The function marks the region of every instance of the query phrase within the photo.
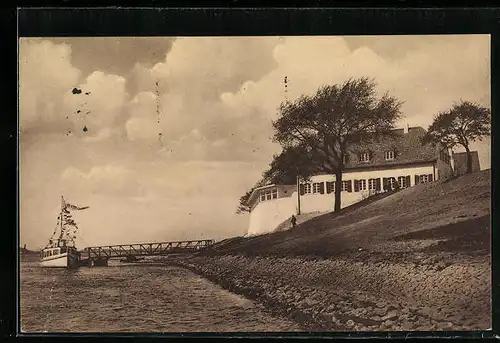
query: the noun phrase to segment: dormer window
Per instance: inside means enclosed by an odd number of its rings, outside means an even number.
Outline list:
[[[394,160],[395,156],[395,154],[393,150],[389,150],[391,151],[386,151],[385,154],[385,160]]]
[[[370,153],[368,152],[364,152],[360,154],[359,158],[360,162],[369,162],[370,160]]]

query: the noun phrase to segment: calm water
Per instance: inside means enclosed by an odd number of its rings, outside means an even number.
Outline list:
[[[106,267],[80,268],[74,271],[40,268],[37,262],[21,262],[21,331],[27,332],[183,332],[206,331],[301,331],[297,325],[285,319],[273,317],[264,311],[262,307],[249,300],[231,293],[185,269],[160,265],[133,265],[117,264]]]

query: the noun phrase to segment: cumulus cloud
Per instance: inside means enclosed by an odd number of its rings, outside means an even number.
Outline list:
[[[431,37],[407,37],[413,43],[411,52],[392,59],[376,52],[384,51],[384,46],[398,46],[397,41],[408,48],[405,38],[391,37],[362,37],[360,45],[347,44],[354,38],[330,37],[200,38],[188,37],[175,40],[164,60],[149,67],[137,62],[131,71],[142,80],[142,90],[130,98],[125,89],[127,78],[94,70],[78,87],[91,91],[91,97],[73,96],[70,90],[79,73],[69,62],[71,50],[67,44],[56,45],[45,41],[26,42],[47,55],[44,66],[54,60],[47,52],[62,56],[67,71],[59,81],[60,86],[52,94],[64,94],[64,108],[61,114],[60,104],[55,96],[27,96],[21,101],[23,121],[36,117],[40,119],[33,99],[41,98],[46,119],[62,119],[70,112],[75,132],[87,121],[93,129],[89,135],[104,137],[111,125],[121,125],[131,141],[147,141],[150,146],[161,135],[166,144],[178,142],[196,126],[209,141],[207,149],[224,146],[220,142],[247,144],[244,154],[237,154],[251,158],[253,150],[257,145],[269,145],[269,124],[276,116],[277,107],[285,98],[293,99],[304,93],[312,93],[322,84],[340,83],[351,77],[370,76],[378,82],[380,92],[388,91],[404,101],[403,112],[409,124],[427,126],[435,113],[461,98],[489,104],[489,36],[459,36]],[[41,69],[40,76],[27,76],[28,82],[21,82],[21,94],[29,94],[26,89],[33,89],[33,79],[53,77],[54,72],[44,72],[44,68],[34,68],[33,74]],[[242,132],[262,139],[234,139]],[[283,82],[284,76],[289,80],[286,94]],[[73,115],[78,110],[92,115]]]
[[[193,107],[186,109],[186,102],[188,99],[172,94],[159,95],[151,92],[146,91],[138,94],[128,106],[129,111],[128,120],[126,123],[126,129],[129,140],[146,142],[150,144],[159,139],[160,134],[165,142],[173,141],[179,138],[192,128],[193,124],[194,116],[192,111]]]
[[[73,52],[72,64],[82,71],[82,76],[85,77],[96,71],[101,71],[110,74],[121,75],[127,78],[127,91],[131,93],[136,93],[142,87],[133,76],[131,72],[132,68],[137,64],[144,65],[150,67],[155,64],[164,60],[166,55],[169,51],[176,38],[161,37],[73,37],[71,38],[53,38],[49,40],[56,44],[64,44],[70,47]]]
[[[274,62],[271,58],[272,47],[277,43],[277,37],[262,37],[257,39],[250,37],[206,37],[202,38],[184,37],[175,41],[170,52],[166,55],[166,60],[155,65],[152,70],[154,78],[165,79],[165,87],[175,87],[178,91],[191,94],[195,94],[202,99],[217,98],[221,92],[233,90],[246,80],[257,80],[274,67]]]
[[[55,44],[48,41],[35,39],[27,39],[21,38],[19,41],[19,101],[20,123],[21,130],[23,131],[37,125],[41,128],[43,124],[49,123],[57,119],[61,110],[61,95],[74,86],[78,82],[81,72],[71,64],[71,48],[65,44]]]
[[[141,120],[136,119],[130,120],[127,124],[127,131],[132,139],[140,138],[145,140],[149,131],[151,141],[156,140],[161,132],[166,143],[177,141],[189,132],[194,124],[198,127],[217,119],[222,116],[219,100],[221,93],[233,91],[239,88],[242,83],[248,80],[258,80],[275,67],[276,62],[272,57],[272,49],[278,40],[276,37],[261,38],[223,37],[187,38],[178,38],[164,60],[149,68],[139,64],[134,67],[134,77],[143,87],[142,91],[154,93],[158,98],[157,108],[148,107],[146,99],[138,100],[146,106]],[[154,121],[157,125],[153,126]]]
[[[450,106],[461,98],[481,102],[489,106],[489,37],[462,36],[460,40],[444,38],[435,44],[426,44],[421,49],[393,60],[386,60],[365,45],[351,51],[343,38],[329,37],[314,38],[306,37],[287,37],[274,50],[274,56],[278,63],[278,67],[259,81],[232,94],[226,93],[222,95],[222,101],[234,111],[237,107],[242,112],[252,112],[248,105],[253,104],[274,117],[279,104],[285,97],[282,80],[286,75],[288,82],[287,95],[291,100],[303,94],[313,94],[320,85],[341,83],[352,77],[373,77],[377,82],[380,93],[387,91],[404,102],[403,113],[411,125],[420,125],[427,127],[437,112]]]
[[[123,108],[129,96],[126,92],[125,87],[126,80],[122,76],[106,74],[100,71],[96,71],[87,77],[84,83],[79,84],[76,88],[82,92],[74,94],[73,89],[69,89],[65,92],[63,101],[65,110],[60,119],[71,123],[75,132],[79,132],[83,135],[88,136],[94,136],[103,130],[113,128],[120,124],[124,113]],[[85,126],[88,131],[81,133]]]
[[[206,102],[201,110],[203,123],[200,130],[212,142],[225,140],[232,149],[212,149],[217,145],[206,146],[206,157],[215,152],[227,157],[253,159],[255,151],[269,159],[276,149],[268,138],[273,134],[269,122],[276,118],[278,105],[286,99],[294,99],[301,95],[314,93],[321,84],[340,84],[351,77],[373,77],[378,84],[379,94],[387,92],[403,101],[403,120],[397,125],[428,126],[437,112],[448,108],[456,101],[463,99],[475,101],[490,106],[489,36],[440,36],[408,38],[414,44],[408,53],[397,55],[395,59],[383,51],[388,45],[383,38],[377,37],[379,49],[370,49],[369,39],[353,50],[342,37],[288,37],[277,40],[273,52],[275,67],[259,79],[243,81],[237,90],[221,92],[217,102]],[[397,46],[398,41],[408,48],[404,38],[388,37],[391,46]],[[285,93],[284,81],[286,76],[289,82]]]

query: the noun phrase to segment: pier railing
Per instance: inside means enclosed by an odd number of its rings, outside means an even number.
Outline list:
[[[166,242],[154,243],[125,244],[102,246],[88,247],[83,250],[83,254],[88,258],[93,259],[106,259],[115,257],[142,256],[155,256],[172,254],[177,253],[186,253],[195,252],[206,248],[214,244],[215,240],[193,240],[189,241]]]

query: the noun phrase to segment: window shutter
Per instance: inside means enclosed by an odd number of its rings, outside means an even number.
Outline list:
[[[326,193],[329,194],[331,193],[331,182],[326,182]]]
[[[299,189],[300,195],[304,195],[305,193],[305,188],[304,184],[300,184],[299,187]]]
[[[368,151],[368,160],[371,161],[372,159],[372,152],[370,151]]]
[[[351,180],[346,181],[347,183],[347,190],[348,192],[352,192],[352,184]]]
[[[377,178],[376,181],[376,191],[380,191],[381,189],[381,183],[380,178]]]
[[[433,180],[433,174],[430,174],[428,175],[429,181],[430,182],[434,181]]]
[[[404,186],[409,187],[410,187],[411,178],[410,176],[406,176],[406,185]]]
[[[415,175],[415,184],[418,184],[420,182],[420,178],[419,175]]]
[[[385,191],[389,190],[388,183],[388,178],[383,178],[383,188]]]
[[[355,180],[353,181],[354,183],[354,192],[359,192],[359,180]]]
[[[325,192],[325,183],[323,182],[320,183],[319,192],[320,194],[324,194]]]
[[[393,179],[393,189],[395,190],[399,190],[400,188],[400,186],[397,178],[390,178]]]

